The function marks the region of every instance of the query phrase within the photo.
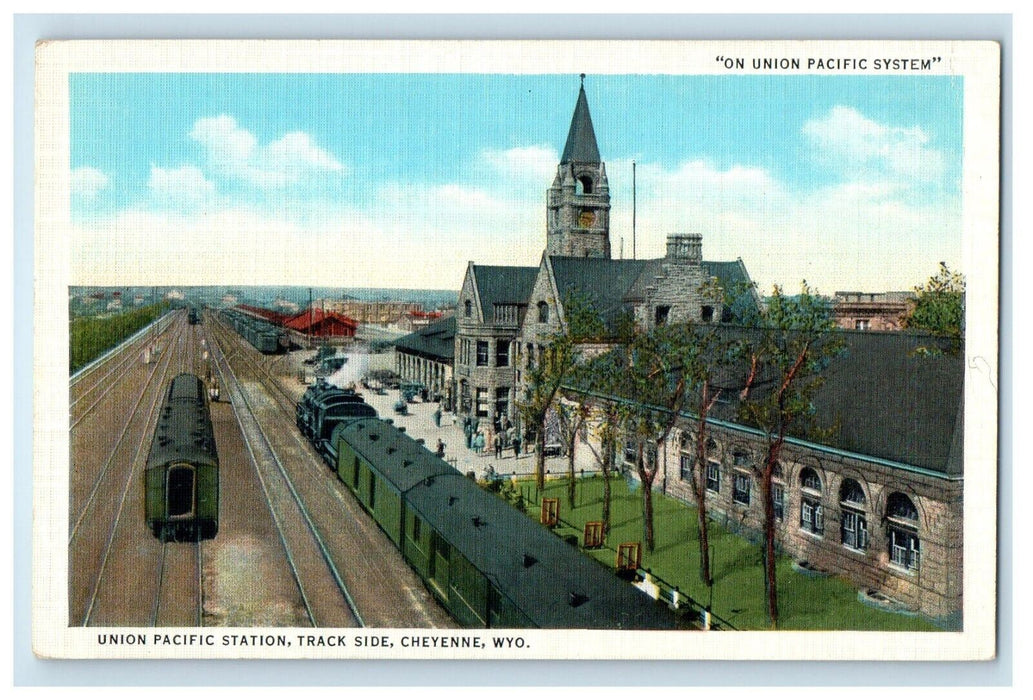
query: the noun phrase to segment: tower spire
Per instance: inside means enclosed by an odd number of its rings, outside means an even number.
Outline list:
[[[605,168],[600,155],[589,110],[584,84],[585,74],[581,73],[580,88],[564,150],[557,168],[557,174],[547,196],[547,254],[574,257],[593,257],[610,258],[609,231],[610,194]]]
[[[572,118],[565,146],[560,163],[584,163],[599,164],[601,160],[584,87],[585,74],[582,73],[579,94]]]

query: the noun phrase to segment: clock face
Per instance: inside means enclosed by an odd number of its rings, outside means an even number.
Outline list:
[[[595,213],[589,210],[585,210],[580,212],[578,220],[579,226],[582,228],[589,228],[595,223]]]

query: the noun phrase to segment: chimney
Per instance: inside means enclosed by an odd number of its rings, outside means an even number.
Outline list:
[[[694,264],[699,265],[702,261],[702,234],[669,234],[667,238],[667,249],[666,258],[671,261]]]

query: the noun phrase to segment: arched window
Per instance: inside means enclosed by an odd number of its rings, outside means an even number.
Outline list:
[[[912,501],[904,494],[896,492],[890,495],[887,501],[886,512],[889,556],[891,564],[912,571],[917,571],[919,567],[920,553],[920,543],[917,531],[919,522],[918,512]]]
[[[590,176],[584,175],[576,178],[575,193],[579,195],[586,194],[592,194],[594,186],[593,180]]]
[[[841,541],[843,545],[854,550],[863,551],[868,548],[868,532],[865,507],[866,501],[865,494],[859,483],[852,479],[845,479],[840,489],[841,521]]]
[[[464,302],[464,316],[468,318],[472,316],[472,303],[469,299]]]
[[[800,472],[801,500],[800,523],[801,529],[812,534],[820,536],[823,534],[824,519],[823,508],[821,501],[822,484],[819,476],[813,469],[806,467]]]
[[[538,319],[539,323],[547,323],[549,319],[549,307],[547,302],[542,301],[538,303]]]

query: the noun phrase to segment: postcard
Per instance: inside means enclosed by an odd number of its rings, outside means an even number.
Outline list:
[[[969,41],[181,41],[41,41],[36,52],[33,652],[43,658],[686,659],[974,660],[995,656],[1000,52],[997,43]]]

